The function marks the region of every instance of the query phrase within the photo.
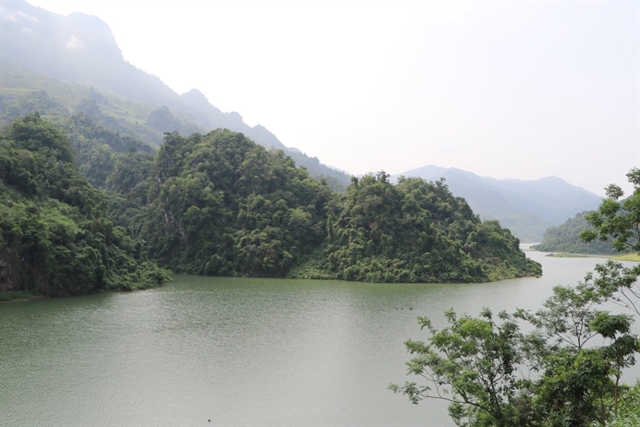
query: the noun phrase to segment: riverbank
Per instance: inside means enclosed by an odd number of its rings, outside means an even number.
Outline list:
[[[585,254],[563,253],[550,253],[546,255],[547,257],[562,258],[602,258],[609,259],[617,261],[623,261],[640,262],[640,255],[636,254],[622,254],[618,255],[598,254]]]
[[[42,298],[42,296],[36,294],[31,292],[21,291],[0,291],[0,303],[8,302],[13,301],[22,301],[29,300],[37,298]]]

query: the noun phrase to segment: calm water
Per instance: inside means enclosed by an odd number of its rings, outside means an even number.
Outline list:
[[[486,284],[464,285],[367,284],[331,281],[208,278],[175,275],[175,281],[159,289],[134,293],[44,300],[0,305],[0,425],[5,426],[278,426],[282,425],[321,426],[452,426],[443,403],[427,400],[416,406],[385,389],[390,382],[403,383],[407,378],[404,364],[409,358],[402,343],[408,338],[425,339],[414,320],[419,314],[431,317],[438,327],[445,325],[443,313],[448,307],[474,315],[485,305],[495,310],[540,307],[556,284],[575,284],[600,260],[585,258],[549,258],[538,252],[529,252],[530,257],[543,263],[544,276]]]

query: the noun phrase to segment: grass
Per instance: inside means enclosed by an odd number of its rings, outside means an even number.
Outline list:
[[[4,302],[15,301],[21,301],[33,299],[38,297],[38,295],[34,293],[30,292],[22,291],[0,291],[0,303]]]
[[[610,256],[611,259],[621,261],[631,261],[640,262],[640,254],[632,253],[627,253],[629,254],[624,254],[612,256]]]
[[[618,255],[602,254],[585,254],[563,253],[551,253],[547,255],[548,257],[565,258],[602,258],[611,259],[617,261],[625,261],[640,262],[640,254],[630,253],[622,254]]]
[[[3,95],[24,96],[29,94],[33,91],[32,90],[24,88],[7,88],[3,87],[2,86],[1,91]]]

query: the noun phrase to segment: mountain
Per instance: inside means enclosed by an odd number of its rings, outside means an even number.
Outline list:
[[[602,199],[595,194],[576,186],[572,185],[557,177],[548,177],[531,181],[508,179],[501,180],[488,177],[482,177],[467,171],[455,168],[444,168],[430,165],[391,177],[396,180],[398,176],[419,177],[429,180],[436,180],[443,178],[454,195],[465,198],[474,211],[485,219],[496,219],[524,242],[539,242],[548,228],[559,225],[579,212],[596,209]]]
[[[580,233],[588,229],[593,229],[584,216],[589,212],[581,212],[576,215],[557,227],[551,227],[546,231],[540,244],[533,246],[532,249],[548,252],[558,252],[588,254],[614,254],[618,253],[612,245],[610,240],[606,241],[595,240],[587,243],[579,237]]]
[[[419,178],[400,178],[396,186],[389,182],[389,175],[380,172],[376,175],[366,175],[353,181],[340,201],[330,206],[326,222],[327,237],[323,249],[288,274],[292,277],[305,278],[326,278],[378,282],[476,282],[500,280],[517,277],[542,275],[541,265],[526,257],[519,247],[519,241],[509,231],[502,228],[497,221],[480,221],[463,198],[455,197],[441,181],[429,182]]]
[[[204,133],[217,128],[225,128],[242,133],[264,147],[282,150],[293,158],[299,166],[307,167],[314,178],[327,177],[333,188],[340,190],[350,183],[350,176],[322,164],[314,158],[287,148],[276,136],[262,125],[248,126],[237,112],[223,112],[209,102],[205,95],[194,89],[180,96],[157,77],[139,69],[125,60],[108,25],[97,17],[79,13],[62,16],[31,5],[23,1],[1,3],[0,60],[3,64],[1,87],[2,122],[6,123],[17,118],[34,112],[35,107],[47,107],[47,113],[63,114],[85,113],[101,125],[157,145],[161,143],[164,132],[176,130],[183,134]]]
[[[464,200],[454,197],[442,183],[431,184],[417,178],[405,179],[393,186],[385,173],[353,180],[343,196],[331,191],[327,184],[313,180],[304,169],[296,168],[294,162],[277,150],[268,151],[240,134],[226,130],[216,130],[205,135],[195,134],[185,137],[170,132],[154,157],[132,152],[118,155],[105,181],[113,216],[147,245],[150,258],[175,272],[224,276],[321,278],[376,282],[478,282],[541,275],[540,265],[528,259],[518,246],[518,240],[495,221],[480,221]],[[82,130],[89,136],[95,133],[87,124]]]
[[[176,108],[180,102],[179,96],[158,78],[148,74],[125,61],[112,33],[107,24],[97,17],[80,13],[73,13],[67,16],[61,16],[31,5],[24,1],[2,2],[2,48],[0,59],[4,63],[8,63],[45,74],[57,80],[88,86],[92,86],[99,90],[152,104],[164,104]]]

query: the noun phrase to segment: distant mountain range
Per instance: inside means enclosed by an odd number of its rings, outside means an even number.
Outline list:
[[[454,195],[465,198],[475,213],[480,214],[483,219],[497,219],[504,227],[509,229],[524,242],[540,242],[547,228],[560,225],[579,212],[596,209],[601,201],[601,197],[582,188],[572,185],[557,177],[548,177],[532,181],[509,179],[502,180],[479,176],[470,172],[454,168],[445,168],[434,166],[427,166],[392,176],[392,180],[396,180],[398,176],[419,177],[429,180],[444,178],[447,185]]]
[[[154,145],[161,144],[165,132],[178,131],[182,134],[204,133],[217,128],[225,128],[242,133],[263,146],[282,150],[300,166],[306,167],[314,178],[325,177],[333,189],[341,191],[351,182],[349,174],[321,163],[318,159],[282,144],[274,134],[261,125],[248,126],[237,112],[224,112],[210,103],[203,93],[194,89],[180,96],[159,79],[125,61],[108,25],[97,17],[78,13],[61,16],[21,1],[0,3],[2,24],[0,28],[0,59],[2,66],[0,77],[0,125],[36,111],[52,122],[61,122],[60,118],[81,113],[87,114],[95,123],[121,135],[128,135]],[[433,180],[443,177],[454,195],[464,197],[476,213],[484,219],[497,219],[523,241],[540,241],[546,228],[559,225],[579,212],[597,207],[600,197],[553,176],[536,181],[500,180],[478,176],[460,169],[426,166],[402,174]]]
[[[3,64],[2,93],[3,122],[15,118],[6,112],[22,113],[25,106],[42,104],[34,103],[34,92],[44,92],[51,111],[57,114],[84,112],[100,123],[115,130],[127,130],[150,143],[160,144],[164,132],[177,130],[182,133],[205,132],[219,128],[225,128],[242,133],[267,148],[282,149],[300,165],[306,167],[312,176],[325,176],[344,188],[350,181],[350,175],[321,164],[317,158],[309,157],[297,150],[287,148],[274,134],[261,125],[248,126],[237,112],[223,112],[209,101],[197,88],[181,95],[177,94],[157,77],[135,67],[124,59],[109,26],[98,17],[79,13],[62,16],[31,5],[24,1],[2,2],[0,34],[1,41],[0,60]],[[110,116],[108,120],[100,115]]]

